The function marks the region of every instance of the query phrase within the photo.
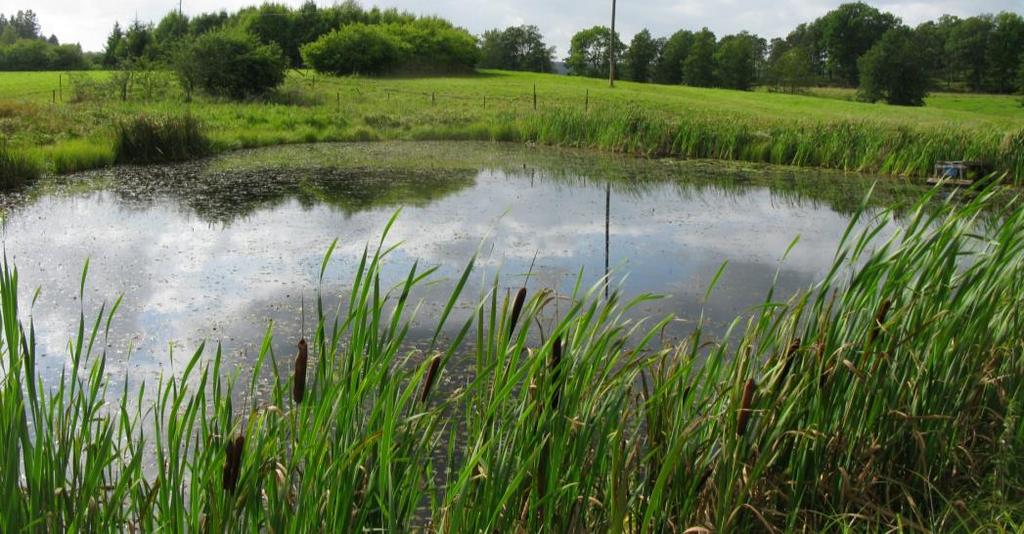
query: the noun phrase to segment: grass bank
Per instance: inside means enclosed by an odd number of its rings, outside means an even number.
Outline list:
[[[767,294],[764,306],[735,321],[724,338],[707,338],[698,322],[688,341],[676,347],[658,344],[662,322],[630,323],[622,312],[654,296],[628,297],[601,285],[561,295],[533,286],[507,296],[497,280],[452,339],[436,339],[420,352],[404,345],[417,288],[432,281],[433,270],[413,266],[403,284],[382,288],[378,279],[393,249],[385,236],[371,244],[357,269],[349,301],[334,313],[317,306],[317,322],[294,356],[272,354],[268,336],[299,334],[269,331],[253,372],[222,369],[219,351],[199,350],[156,385],[153,404],[105,379],[105,332],[118,303],[83,321],[72,337],[66,375],[44,387],[36,372],[35,329],[20,319],[17,269],[5,263],[0,274],[4,372],[0,408],[0,529],[89,530],[99,529],[407,531],[416,528],[456,532],[606,531],[611,532],[829,530],[1014,530],[1024,524],[1024,423],[1024,345],[1021,340],[1024,278],[1024,209],[983,196],[938,210],[917,206],[887,242],[877,240],[885,214],[855,233],[856,216],[836,255],[835,267],[820,283],[782,303]],[[456,360],[471,364],[471,379],[448,395],[439,386]],[[475,265],[469,262],[436,320],[440,331]],[[258,377],[270,375],[270,390],[256,395]]]
[[[587,147],[649,156],[745,160],[916,177],[929,174],[936,159],[982,159],[1019,180],[1024,175],[1024,110],[1014,97],[940,94],[929,98],[926,108],[901,108],[814,96],[621,83],[609,89],[605,81],[526,73],[487,71],[475,76],[383,79],[318,77],[309,72],[293,72],[279,93],[267,101],[240,103],[203,99],[186,105],[169,77],[148,77],[146,86],[137,86],[125,102],[107,85],[108,73],[82,74],[77,82],[59,73],[0,73],[0,116],[14,149],[35,154],[48,170],[62,172],[113,162],[114,125],[140,115],[177,116],[187,113],[203,118],[216,152],[248,147],[326,141],[422,140],[472,140],[535,142],[556,145]],[[88,91],[74,91],[82,76],[91,76]],[[53,101],[59,83],[66,103]]]

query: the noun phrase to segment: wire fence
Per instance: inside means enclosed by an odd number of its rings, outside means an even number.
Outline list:
[[[480,94],[474,95],[459,94],[447,92],[403,89],[394,87],[349,87],[344,90],[335,90],[336,105],[340,109],[343,103],[343,93],[346,89],[362,97],[375,95],[387,101],[400,96],[422,98],[434,105],[444,101],[471,102],[481,103],[485,108],[492,104],[505,104],[512,105],[524,103],[532,105],[533,109],[537,109],[542,98],[535,84],[530,93],[515,95]],[[4,93],[0,88],[0,101],[37,100],[45,100],[55,104],[65,102],[65,89],[72,93],[74,81],[70,79],[66,82],[59,78],[59,86],[53,89],[36,90],[17,93]],[[586,89],[580,96],[583,108],[589,110],[591,102],[590,90]],[[316,91],[318,85],[315,79],[306,83],[312,91]],[[326,100],[330,94],[322,89],[318,96]],[[124,100],[118,96],[117,100]]]

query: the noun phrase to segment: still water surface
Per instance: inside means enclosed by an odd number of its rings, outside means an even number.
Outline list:
[[[119,169],[76,176],[6,200],[3,246],[19,270],[25,311],[33,289],[41,290],[31,311],[38,334],[42,372],[52,377],[66,364],[67,345],[83,309],[88,318],[123,294],[107,343],[109,373],[142,381],[174,369],[204,341],[221,344],[230,362],[243,369],[254,358],[269,323],[273,322],[275,353],[289,356],[301,331],[303,301],[309,326],[324,253],[335,238],[339,241],[322,288],[331,302],[344,295],[365,246],[373,245],[395,210],[403,209],[386,242],[402,244],[388,259],[386,285],[400,282],[414,261],[440,270],[415,296],[422,302],[410,341],[427,338],[456,279],[471,256],[479,250],[480,262],[456,315],[468,313],[480,292],[500,271],[502,288],[519,287],[533,267],[528,286],[569,292],[582,271],[584,286],[598,282],[609,265],[627,297],[651,291],[666,297],[637,311],[635,317],[677,315],[667,335],[684,336],[702,311],[714,330],[761,302],[774,281],[782,296],[809,286],[826,273],[853,211],[873,181],[834,174],[694,162],[654,162],[582,152],[483,144],[399,144],[327,145],[249,151],[187,165]],[[921,193],[910,186],[889,183],[875,196],[882,202]],[[90,262],[84,302],[78,298],[81,271],[87,258]],[[704,294],[721,266],[728,264],[709,301]],[[782,256],[796,238],[800,239],[782,263]]]

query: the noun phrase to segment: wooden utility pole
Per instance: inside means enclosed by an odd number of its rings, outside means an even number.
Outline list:
[[[616,9],[616,0],[612,0],[611,34],[609,46],[610,74],[609,81],[610,87],[614,87],[616,75],[616,46],[617,38],[615,29]]]

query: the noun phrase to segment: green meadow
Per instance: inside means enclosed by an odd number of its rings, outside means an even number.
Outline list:
[[[856,102],[850,91],[823,89],[800,95],[618,82],[613,90],[602,80],[541,74],[488,71],[465,77],[394,78],[326,77],[307,71],[292,71],[283,87],[264,100],[238,103],[201,97],[187,104],[169,72],[136,73],[125,101],[111,82],[113,72],[95,72],[72,75],[54,72],[0,73],[0,127],[8,150],[25,156],[42,172],[63,173],[113,164],[117,124],[142,116],[171,117],[189,113],[200,119],[215,151],[291,143],[388,140],[494,140],[592,148],[651,157],[705,158],[750,161],[914,177],[927,176],[936,160],[979,159],[1018,179],[1024,174],[1024,108],[1015,96],[934,94],[921,109]]]

